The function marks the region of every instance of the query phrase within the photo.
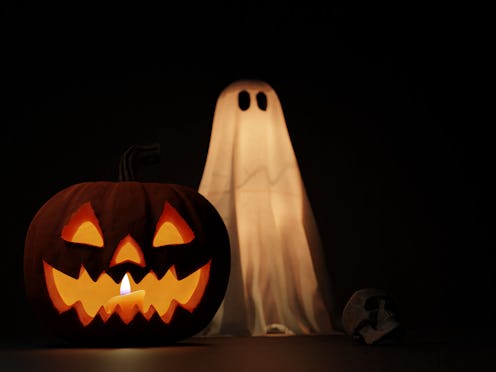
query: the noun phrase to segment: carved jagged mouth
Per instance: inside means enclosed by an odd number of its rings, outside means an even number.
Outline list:
[[[85,268],[81,266],[80,274],[77,279],[63,273],[43,261],[46,283],[51,301],[59,313],[67,312],[71,307],[75,309],[82,325],[85,326],[91,323],[98,314],[105,323],[114,313],[118,315],[124,323],[129,324],[137,313],[141,313],[148,321],[156,312],[164,323],[169,324],[178,305],[191,313],[198,305],[204,293],[209,277],[211,261],[180,281],[178,279],[173,265],[162,279],[158,279],[154,272],[150,272],[137,284],[130,275],[125,275],[121,283],[117,283],[107,274],[103,272],[96,281],[92,280]]]

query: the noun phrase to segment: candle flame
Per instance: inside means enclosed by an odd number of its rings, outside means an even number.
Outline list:
[[[126,295],[130,293],[131,291],[130,284],[128,276],[128,274],[126,273],[123,278],[120,285],[120,295]]]

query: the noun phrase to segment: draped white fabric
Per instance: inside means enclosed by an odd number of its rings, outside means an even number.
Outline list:
[[[332,331],[329,312],[327,276],[318,229],[309,203],[286,125],[282,107],[276,92],[266,82],[254,80],[241,80],[228,85],[219,95],[215,109],[208,152],[199,190],[217,209],[223,218],[230,235],[232,258],[231,277],[224,301],[219,310],[206,331],[206,335],[265,335],[273,328],[292,334],[328,333]]]

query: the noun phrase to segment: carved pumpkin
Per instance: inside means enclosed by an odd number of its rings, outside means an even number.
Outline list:
[[[59,192],[46,202],[33,218],[26,235],[24,270],[27,295],[42,322],[52,327],[57,334],[74,341],[86,341],[108,343],[144,344],[173,342],[192,336],[203,329],[213,317],[223,299],[229,278],[230,262],[229,238],[224,224],[216,209],[206,199],[193,189],[182,185],[154,183],[141,183],[133,181],[108,182],[100,181],[73,185]]]

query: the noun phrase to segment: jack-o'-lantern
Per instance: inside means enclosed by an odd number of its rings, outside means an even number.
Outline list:
[[[201,331],[213,317],[223,299],[228,282],[230,267],[230,251],[228,234],[220,215],[210,202],[193,189],[183,185],[160,183],[142,183],[121,178],[118,182],[86,182],[70,186],[57,193],[42,206],[31,221],[25,241],[24,272],[27,295],[36,313],[56,334],[73,341],[98,343],[143,344],[167,343],[185,339]],[[128,164],[120,168],[133,170]],[[122,160],[128,163],[132,157]]]

